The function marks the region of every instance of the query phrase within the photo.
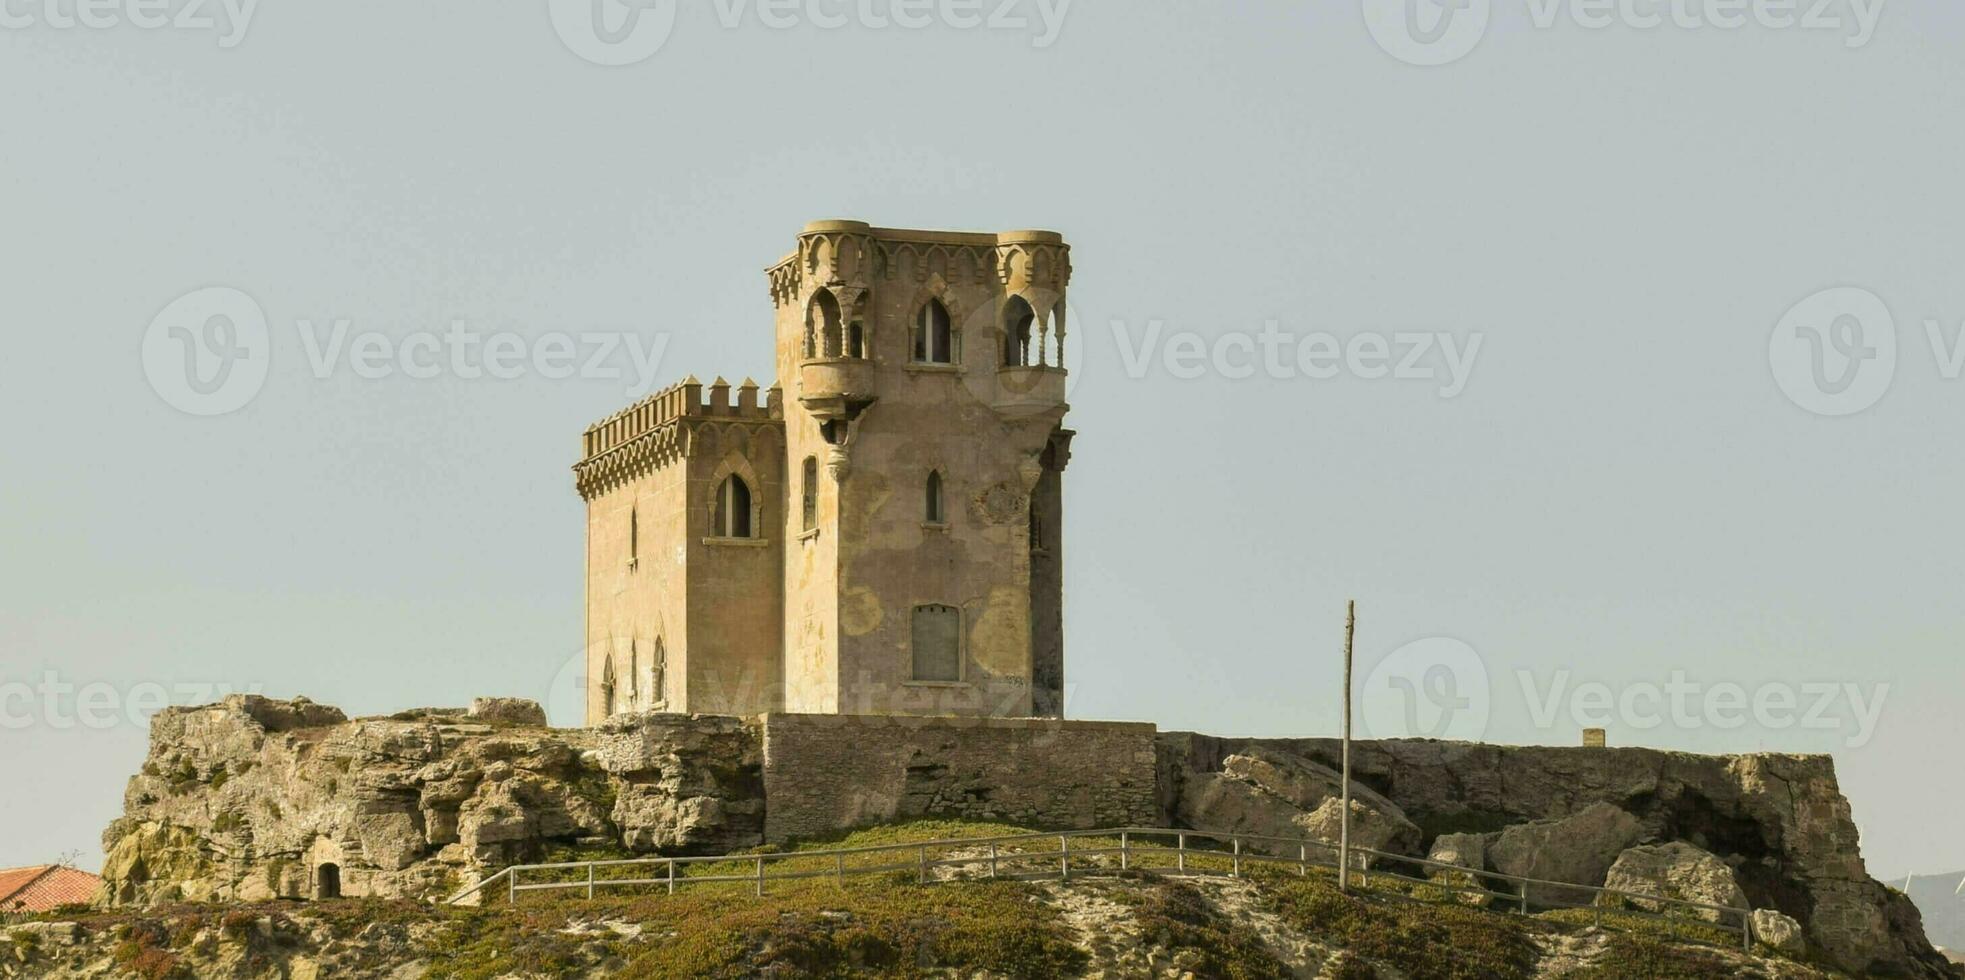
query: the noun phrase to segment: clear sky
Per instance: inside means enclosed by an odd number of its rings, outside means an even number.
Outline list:
[[[143,750],[153,702],[248,688],[376,713],[497,693],[551,699],[581,641],[583,512],[569,473],[582,427],[632,400],[639,368],[617,351],[618,378],[522,367],[514,378],[470,377],[435,346],[454,323],[537,354],[557,337],[635,339],[658,386],[690,374],[771,381],[770,307],[763,274],[808,220],[844,216],[896,227],[1059,229],[1074,244],[1071,423],[1080,433],[1065,486],[1069,713],[1225,733],[1335,734],[1344,600],[1356,597],[1362,716],[1374,734],[1429,731],[1571,745],[1608,698],[1610,741],[1708,751],[1834,752],[1875,872],[1965,868],[1956,822],[1965,574],[1965,387],[1951,361],[1964,313],[1964,14],[1953,4],[1830,2],[1842,26],[1780,26],[1777,11],[1730,29],[1639,0],[1601,26],[1566,0],[1467,0],[1438,47],[1386,41],[1386,3],[983,3],[983,23],[929,4],[924,27],[893,24],[886,2],[686,3],[653,51],[643,21],[580,38],[582,9],[544,2],[261,4],[239,25],[221,4],[166,0],[173,25],[66,26],[69,0],[6,0],[0,38],[0,396],[0,825],[0,866],[75,852],[90,866]],[[224,413],[168,370],[172,353],[252,349]],[[264,336],[151,329],[183,297],[250,301]],[[1887,334],[1896,369],[1843,388]],[[1839,286],[1880,299],[1849,334]],[[1781,360],[1799,336],[1827,343],[1820,362]],[[414,339],[416,376],[382,352]],[[1439,728],[1421,708],[1460,705]]]

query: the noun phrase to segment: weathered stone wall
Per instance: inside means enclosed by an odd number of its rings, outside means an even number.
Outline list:
[[[1147,823],[1155,819],[1155,727],[1149,724],[1018,719],[937,719],[864,716],[773,714],[764,720],[765,838],[772,841],[820,835],[855,826],[931,815],[996,820],[1043,828],[1085,828]]]
[[[1636,817],[1637,842],[1684,842],[1727,859],[1752,907],[1777,909],[1804,924],[1810,940],[1845,968],[1867,975],[1931,975],[1942,966],[1922,932],[1921,919],[1910,901],[1868,877],[1848,801],[1840,792],[1831,757],[1773,754],[1709,756],[1641,748],[1509,746],[1414,739],[1356,742],[1353,747],[1353,780],[1385,796],[1423,829],[1423,846],[1452,831],[1494,834],[1506,827],[1573,816],[1605,804]],[[1232,755],[1244,752],[1282,752],[1334,769],[1340,764],[1341,744],[1337,739],[1257,739],[1166,732],[1160,738],[1160,800],[1163,819],[1186,811]]]

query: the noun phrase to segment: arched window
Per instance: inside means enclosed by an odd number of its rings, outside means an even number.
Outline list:
[[[864,339],[864,326],[861,321],[855,320],[848,326],[847,337],[846,356],[851,358],[860,359],[867,357]]]
[[[749,538],[753,536],[752,519],[752,497],[750,488],[740,476],[732,474],[723,481],[718,490],[712,517],[712,534],[729,538]]]
[[[912,679],[917,681],[954,682],[961,680],[961,612],[956,606],[932,604],[914,607],[912,619]]]
[[[665,680],[666,668],[666,653],[662,639],[657,637],[654,644],[651,667],[650,699],[654,702],[661,703],[666,702]]]
[[[804,459],[802,470],[802,506],[803,530],[811,530],[816,526],[818,481],[818,470],[816,457],[809,456]]]
[[[629,564],[631,568],[638,563],[638,549],[639,535],[638,512],[635,508],[631,508],[629,532]]]
[[[925,485],[925,521],[932,524],[943,524],[946,520],[942,476],[938,470],[930,470]]]
[[[953,334],[947,309],[939,300],[930,299],[921,309],[917,315],[913,330],[912,358],[919,363],[952,364],[955,358]]]
[[[808,357],[839,357],[842,349],[841,316],[837,300],[826,289],[820,289],[814,294],[806,312],[806,348]]]
[[[639,683],[640,674],[639,670],[638,651],[636,642],[631,637],[630,644],[630,662],[628,675],[627,696],[628,704],[631,709],[639,709],[641,702]]]
[[[617,679],[612,659],[610,655],[604,662],[601,683],[601,691],[605,715],[611,716],[618,713],[617,692]]]
[[[1022,297],[1012,297],[1006,307],[1003,357],[1002,366],[1023,366],[1027,364],[1035,318],[1032,308]]]

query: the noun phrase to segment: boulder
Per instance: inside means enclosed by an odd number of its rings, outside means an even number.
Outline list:
[[[1774,909],[1764,908],[1753,911],[1752,926],[1755,939],[1760,943],[1786,956],[1797,957],[1805,952],[1806,944],[1801,924],[1793,918]]]
[[[1486,846],[1491,835],[1457,833],[1442,835],[1435,840],[1428,854],[1428,861],[1470,869],[1464,872],[1437,868],[1430,869],[1428,877],[1437,882],[1462,887],[1475,887],[1493,890],[1492,886],[1474,873],[1486,869]],[[1454,896],[1456,901],[1474,906],[1486,906],[1494,900],[1490,896],[1473,892],[1459,891]]]
[[[1236,832],[1293,839],[1308,837],[1336,843],[1340,838],[1342,810],[1339,773],[1306,759],[1258,746],[1225,759],[1220,773],[1199,774],[1186,781],[1177,804],[1177,816],[1184,825],[1203,830]],[[1414,854],[1421,838],[1421,831],[1395,804],[1354,781],[1352,786],[1351,841],[1356,846],[1393,853]],[[1298,849],[1292,845],[1251,843],[1253,847],[1293,857]]]
[[[1638,818],[1610,804],[1596,803],[1564,818],[1513,825],[1502,830],[1486,852],[1492,869],[1515,876],[1590,886],[1601,885],[1615,859],[1641,836],[1642,826]],[[1527,898],[1532,903],[1547,905],[1588,905],[1594,900],[1593,892],[1550,885],[1528,885]]]
[[[547,719],[543,708],[537,701],[523,698],[497,697],[480,697],[474,699],[468,712],[469,717],[488,723],[546,727]]]
[[[1621,853],[1606,875],[1605,886],[1620,891],[1736,908],[1746,907],[1747,900],[1731,867],[1714,855],[1690,844],[1676,841],[1670,843],[1632,847]],[[1711,909],[1686,910],[1695,917],[1709,922],[1737,927],[1740,919]],[[1664,903],[1626,898],[1630,904],[1649,912],[1666,911]]]

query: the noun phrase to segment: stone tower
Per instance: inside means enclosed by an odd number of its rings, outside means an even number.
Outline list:
[[[748,382],[732,401],[728,386],[683,382],[590,428],[575,479],[589,505],[588,662],[590,721],[625,710],[1040,716],[1063,714],[1061,475],[1069,456],[1063,362],[1069,247],[1053,232],[966,233],[884,229],[851,220],[807,225],[794,252],[769,269],[780,384],[760,403]]]

